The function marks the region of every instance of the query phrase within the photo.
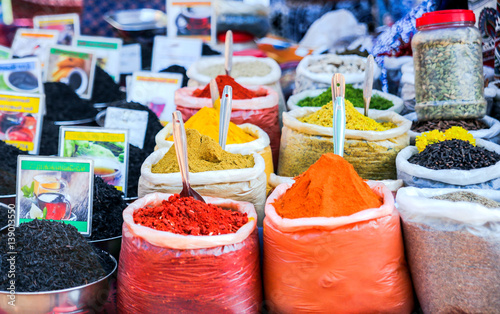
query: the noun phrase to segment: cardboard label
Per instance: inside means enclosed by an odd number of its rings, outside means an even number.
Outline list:
[[[59,34],[57,43],[63,45],[71,45],[74,38],[75,37],[80,35],[80,26],[79,15],[75,13],[70,14],[53,15],[35,16],[33,19],[33,27],[36,29],[48,29],[55,30],[59,31]]]
[[[182,84],[182,75],[177,73],[162,73],[140,72],[135,72],[133,75],[130,89],[127,90],[127,100],[140,103],[150,108],[159,118],[163,122],[171,121],[171,117],[172,113],[175,109],[174,95],[176,90],[180,88]]]
[[[149,113],[146,111],[127,109],[118,108],[114,107],[108,107],[106,110],[105,122],[104,127],[110,129],[125,129],[129,130],[129,140],[130,144],[134,145],[142,149],[144,145],[144,141],[148,123]]]
[[[210,0],[200,0],[196,1],[186,0],[167,0],[167,11],[169,16],[167,32],[169,37],[173,38],[177,37],[202,39],[203,41],[215,44],[216,40],[216,19],[214,7],[214,2]]]
[[[172,65],[177,65],[185,67],[187,69],[202,56],[202,40],[197,39],[170,38],[163,36],[155,36],[154,41],[152,61],[152,66],[151,68],[153,72],[158,72]]]
[[[60,127],[59,145],[59,156],[64,157],[82,157],[94,159],[94,174],[101,177],[106,183],[115,186],[118,190],[123,191],[126,195],[127,182],[129,145],[128,134],[128,130],[122,129],[106,129],[98,127]]]
[[[141,48],[140,44],[132,44],[128,45],[123,45],[121,50],[120,69],[120,74],[129,74],[138,71],[142,70]]]
[[[16,225],[36,219],[47,219],[59,221],[75,226],[79,232],[86,236],[91,236],[93,193],[93,179],[94,165],[92,159],[30,156],[18,156],[17,171]]]
[[[59,36],[59,31],[55,30],[30,29],[20,28],[16,32],[11,48],[13,57],[20,58],[35,56],[39,59],[42,65],[42,72],[45,72],[46,68],[46,60],[48,57],[48,47],[56,44]]]
[[[16,59],[0,60],[0,91],[27,93],[43,94],[43,88],[41,66],[40,61],[36,58],[24,58],[20,59]]]
[[[11,49],[8,48],[0,45],[0,60],[2,60],[11,59],[12,55],[12,53]]]
[[[38,154],[41,131],[41,127],[43,122],[43,115],[45,111],[44,101],[45,95],[6,93],[0,93],[0,140],[4,140],[7,143],[34,154]]]
[[[91,98],[95,72],[96,56],[92,51],[79,48],[63,46],[54,46],[49,48],[49,55],[47,64],[46,79],[47,82],[62,82],[68,85],[82,98],[87,99]]]
[[[120,77],[120,58],[123,39],[92,36],[79,36],[74,39],[75,46],[89,49],[94,51],[97,59],[97,65],[104,69],[118,84]]]

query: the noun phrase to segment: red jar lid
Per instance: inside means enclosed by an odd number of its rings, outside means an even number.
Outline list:
[[[416,19],[416,27],[418,28],[424,26],[437,24],[457,22],[470,22],[475,23],[475,15],[473,11],[469,10],[443,10],[441,11],[437,11],[423,14],[422,17]]]

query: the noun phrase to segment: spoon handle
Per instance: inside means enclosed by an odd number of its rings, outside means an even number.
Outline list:
[[[210,90],[212,103],[213,107],[217,110],[219,110],[219,108],[216,108],[216,100],[220,98],[219,94],[218,87],[217,83],[215,79],[212,79],[210,82]]]
[[[232,104],[232,87],[227,84],[224,88],[222,97],[221,102],[220,114],[219,123],[219,143],[222,149],[225,150],[230,119],[231,118]]]
[[[233,47],[233,34],[231,30],[226,31],[225,46],[225,71],[226,75],[230,76],[231,74],[232,67]]]
[[[333,108],[333,124],[334,138],[333,136],[334,144],[334,153],[342,157],[343,157],[345,137],[344,135],[345,131],[346,124],[345,109],[345,80],[343,75],[338,73],[333,76],[332,81],[332,92],[335,102]]]
[[[365,71],[365,75],[363,91],[364,107],[364,114],[367,118],[368,116],[369,108],[371,100],[372,94],[373,85],[374,77],[374,57],[370,54],[367,59],[367,61]]]
[[[172,115],[174,144],[175,146],[176,155],[180,170],[184,187],[189,187],[189,173],[188,164],[187,145],[186,134],[185,130],[181,112],[176,110]]]

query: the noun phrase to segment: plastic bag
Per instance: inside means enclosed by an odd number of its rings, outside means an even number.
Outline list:
[[[262,299],[259,258],[259,247],[256,226],[256,212],[250,203],[205,197],[206,202],[248,214],[249,222],[240,228],[236,233],[216,236],[189,236],[160,231],[135,224],[133,220],[133,213],[144,206],[156,204],[169,197],[169,194],[154,193],[138,200],[127,207],[123,213],[124,221],[122,243],[118,273],[118,311],[122,313],[167,313],[202,312],[225,313],[253,313],[258,312]]]
[[[484,122],[488,127],[487,129],[473,130],[469,131],[475,139],[479,138],[487,140],[493,142],[497,144],[500,140],[500,121],[488,116],[486,116],[480,120]],[[409,133],[410,137],[410,144],[414,146],[416,137],[421,135],[423,133],[415,132],[410,129],[408,133]],[[404,116],[407,119],[411,121],[417,121],[417,113],[411,113]]]
[[[266,217],[264,221],[264,279],[266,299],[271,310],[276,312],[287,313],[305,312],[310,313],[410,313],[413,307],[413,296],[411,283],[405,259],[399,216],[394,207],[394,199],[389,190],[381,184],[369,184],[373,191],[384,198],[384,204],[379,208],[368,209],[349,216],[330,218],[319,217],[315,218],[283,219],[277,214],[272,203],[289,188],[288,184],[279,185],[266,202]]]
[[[253,204],[258,214],[259,222],[260,227],[264,216],[264,208],[266,196],[266,184],[265,163],[263,158],[259,154],[253,153],[255,164],[253,168],[210,171],[195,173],[190,173],[190,183],[193,189],[197,191],[200,195],[225,198],[240,201],[246,201]],[[141,197],[154,192],[171,193],[180,193],[182,189],[181,173],[172,173],[164,174],[151,172],[151,167],[159,161],[168,152],[169,148],[162,148],[149,155],[141,166],[141,175],[139,179],[138,196]]]
[[[418,149],[414,146],[409,146],[400,151],[396,158],[397,178],[403,180],[405,186],[411,186],[421,188],[450,188],[473,189],[491,189],[495,190],[500,189],[500,162],[492,166],[477,169],[467,170],[457,170],[453,169],[441,170],[435,170],[407,162],[410,157],[418,153]],[[488,141],[480,139],[476,139],[476,145],[495,152],[500,153],[500,146]]]
[[[266,96],[242,100],[232,100],[232,106],[231,121],[238,125],[249,123],[258,126],[267,133],[270,139],[271,148],[273,153],[273,161],[277,163],[279,151],[279,146],[281,130],[278,119],[278,96],[270,87],[262,86],[255,88],[246,86],[250,89],[256,90],[261,94],[265,94]],[[189,87],[180,89],[175,92],[175,101],[177,108],[182,114],[184,121],[186,121],[202,107],[212,107],[212,102],[210,98],[200,98],[191,96],[196,88]]]
[[[228,152],[246,155],[254,153],[258,153],[263,157],[265,164],[265,171],[268,181],[270,174],[274,172],[274,170],[269,136],[260,128],[251,124],[243,124],[238,126],[246,132],[256,137],[256,140],[247,143],[239,144],[227,144],[226,149]],[[157,144],[156,149],[161,148],[169,148],[173,145],[173,141],[167,141],[166,139],[172,135],[172,124],[167,124],[156,136],[156,142]],[[268,186],[268,192],[269,190],[269,184]]]
[[[296,104],[304,98],[311,97],[316,97],[326,91],[326,89],[321,89],[319,90],[307,90],[291,96],[290,97],[287,102],[287,107],[289,111],[296,109],[305,108],[317,108],[315,107],[301,107]],[[386,110],[370,109],[374,112],[382,112],[393,111],[399,114],[404,108],[402,99],[394,95],[376,90],[372,90],[372,95],[378,95],[393,102],[393,106]],[[360,108],[354,107],[360,112],[364,113],[364,108]]]
[[[362,178],[375,180],[392,179],[396,178],[395,160],[398,152],[409,144],[409,137],[407,133],[411,126],[410,121],[393,112],[370,112],[370,117],[377,120],[394,122],[398,127],[385,131],[369,131],[345,130],[344,158],[353,165],[355,169]],[[306,170],[324,154],[333,151],[333,128],[320,126],[301,122],[297,119],[321,109],[322,108],[302,108],[283,114],[284,127],[282,131],[282,136],[278,169],[278,175],[292,177],[299,175]]]
[[[491,209],[478,204],[429,199],[433,196],[459,191],[459,189],[419,189],[410,187],[401,189],[398,193],[397,201],[402,219],[406,252],[414,286],[419,301],[424,313],[496,313],[500,307],[500,264],[498,260],[500,253],[500,212],[498,208]],[[500,192],[491,190],[473,190],[477,194],[500,202]]]
[[[364,80],[364,67],[366,63],[366,58],[354,55],[339,55],[325,54],[323,55],[309,55],[302,59],[298,65],[296,71],[295,85],[294,94],[307,90],[320,89],[330,87],[333,74],[337,72],[343,73],[346,84],[361,84]],[[359,69],[353,73],[348,70],[328,71],[324,66],[325,72],[317,73],[313,72],[308,68],[310,63],[322,60],[328,60],[331,58],[336,58],[348,65]],[[374,74],[374,80],[378,79],[381,72],[380,68],[375,63]]]

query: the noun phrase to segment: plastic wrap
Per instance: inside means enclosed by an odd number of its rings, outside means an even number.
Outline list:
[[[362,178],[375,180],[396,179],[395,159],[399,151],[409,145],[409,137],[407,133],[411,126],[411,122],[394,112],[371,112],[370,117],[377,120],[394,122],[398,127],[384,131],[371,131],[345,130],[344,158],[353,165],[355,169]],[[309,168],[323,153],[333,152],[333,128],[320,126],[301,122],[298,119],[322,108],[302,108],[283,114],[284,127],[282,133],[278,171],[278,175],[292,177],[297,176]]]
[[[419,189],[410,187],[401,189],[398,193],[397,200],[403,224],[405,246],[413,282],[417,296],[424,313],[497,313],[500,306],[500,264],[498,260],[500,253],[500,212],[497,208],[491,209],[478,204],[429,199],[433,196],[459,191],[459,189]],[[477,194],[500,202],[500,192],[489,190],[473,190]]]
[[[158,203],[171,196],[167,194],[155,193],[135,201],[125,209],[123,215],[124,219],[122,243],[118,273],[118,293],[117,304],[119,313],[181,313],[194,312],[217,313],[258,313],[262,298],[259,259],[259,247],[256,226],[256,212],[250,203],[204,197],[206,202],[248,214],[249,222],[240,228],[236,233],[216,236],[187,236],[156,230],[135,224],[133,220],[133,212],[145,206]]]
[[[286,184],[279,185],[266,202],[266,217],[264,221],[264,278],[266,301],[272,311],[286,313],[410,313],[413,307],[413,295],[411,283],[405,259],[399,216],[394,207],[394,199],[389,190],[381,184],[369,184],[373,191],[384,198],[384,204],[379,208],[368,209],[349,216],[330,218],[321,217],[292,219],[281,218],[276,212],[272,203],[284,193],[290,185]]]
[[[264,215],[264,208],[266,196],[266,184],[265,163],[263,158],[259,154],[253,153],[255,164],[253,168],[210,171],[195,173],[190,173],[190,184],[199,194],[209,196],[249,202],[253,204],[258,214],[259,227],[261,226]],[[171,193],[169,194],[180,193],[182,189],[181,173],[153,173],[150,168],[165,156],[169,148],[161,148],[146,158],[141,168],[141,175],[139,179],[138,196],[141,197],[154,192]]]
[[[479,138],[487,140],[498,144],[500,140],[500,121],[488,116],[486,116],[480,120],[484,122],[488,127],[487,129],[473,130],[469,131],[475,139]],[[415,132],[410,129],[408,133],[409,133],[410,137],[410,144],[414,146],[415,142],[416,136],[420,136],[422,133]],[[410,113],[404,116],[407,119],[411,121],[417,121],[417,113]]]
[[[273,155],[273,161],[277,164],[281,131],[278,116],[279,112],[278,99],[278,95],[271,88],[263,86],[255,88],[246,86],[250,89],[258,91],[266,96],[243,100],[233,100],[232,105],[231,122],[239,125],[247,123],[255,125],[259,127],[268,134]],[[182,113],[184,121],[186,121],[203,107],[212,107],[212,102],[210,98],[205,98],[191,97],[196,88],[188,87],[180,89],[175,92],[175,101],[177,109]]]
[[[317,90],[307,90],[291,96],[290,97],[287,102],[287,107],[289,111],[302,108],[317,108],[315,107],[301,107],[297,105],[299,101],[307,97],[315,97],[321,94],[327,90],[325,89],[321,89]],[[400,114],[404,107],[402,99],[394,95],[382,92],[377,90],[373,90],[371,95],[378,95],[393,102],[393,106],[386,110],[370,109],[370,112],[382,112],[393,111]],[[359,108],[355,107],[359,112],[364,113],[364,108]]]
[[[331,56],[329,53],[325,55],[310,55],[303,58],[298,65],[296,70],[296,74],[294,94],[307,90],[321,89],[330,87],[333,73],[328,72],[318,73],[311,72],[308,68],[310,62],[327,58]],[[349,63],[363,63],[363,70],[355,73],[351,73],[344,71],[340,71],[344,74],[346,84],[361,84],[364,80],[364,65],[366,62],[366,58],[354,55],[341,55],[337,56],[342,60]],[[381,73],[381,71],[377,64],[375,64],[374,75],[374,80],[377,80]]]
[[[274,172],[274,170],[269,136],[260,128],[251,124],[243,124],[238,127],[257,138],[255,140],[247,143],[239,144],[227,144],[225,149],[229,152],[245,155],[257,153],[264,158],[265,166],[265,171],[268,181],[270,174]],[[173,141],[167,141],[166,139],[172,135],[172,124],[167,124],[156,136],[156,150],[159,148],[169,148],[173,145]],[[268,186],[268,192],[269,190],[269,184]]]
[[[396,158],[397,177],[403,181],[405,186],[411,186],[421,188],[451,188],[474,189],[500,189],[500,162],[492,166],[477,169],[467,170],[457,170],[453,169],[439,170],[435,170],[407,162],[410,157],[418,153],[418,149],[414,146],[409,146],[399,152]],[[500,146],[488,141],[480,139],[476,139],[476,145],[495,152],[500,153]]]

